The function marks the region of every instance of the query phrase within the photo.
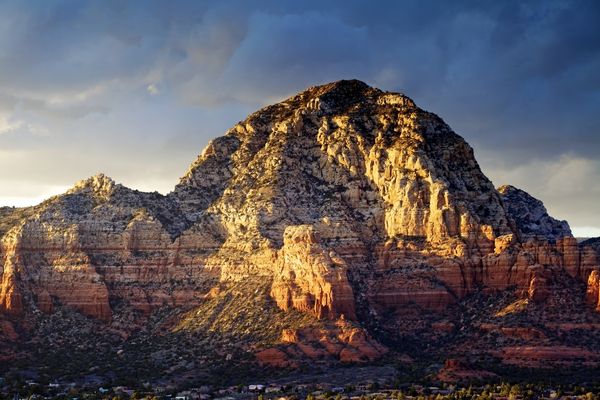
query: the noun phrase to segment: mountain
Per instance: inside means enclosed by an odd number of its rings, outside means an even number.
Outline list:
[[[496,189],[477,164],[472,148],[436,115],[421,109],[403,94],[380,91],[354,79],[312,87],[280,103],[259,110],[210,143],[168,195],[131,190],[100,174],[78,183],[70,191],[27,209],[0,209],[1,262],[0,331],[4,338],[0,358],[27,369],[73,378],[91,374],[107,379],[237,382],[251,376],[373,362],[396,364],[425,373],[427,365],[449,359],[480,366],[503,376],[525,367],[554,367],[583,379],[600,366],[600,272],[599,247],[575,241],[566,222],[551,218],[540,201],[509,185]]]
[[[559,221],[549,216],[546,209],[541,201],[534,198],[524,191],[509,185],[502,185],[498,190],[504,201],[507,210],[519,228],[522,239],[532,238],[539,236],[543,239],[557,240],[566,237],[572,236],[568,223],[565,221]]]

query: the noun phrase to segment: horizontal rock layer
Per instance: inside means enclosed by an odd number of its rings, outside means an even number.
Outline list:
[[[386,324],[384,316],[415,308],[439,313],[463,297],[482,288],[489,292],[515,287],[519,295],[542,305],[567,275],[587,284],[587,298],[591,307],[598,308],[598,247],[578,245],[565,222],[551,218],[540,201],[509,185],[496,190],[479,168],[470,146],[437,116],[420,109],[405,95],[380,91],[357,81],[343,81],[311,88],[283,102],[261,109],[209,144],[170,194],[144,193],[126,188],[101,175],[79,182],[64,195],[56,196],[31,209],[0,209],[0,284],[0,310],[7,314],[25,315],[36,308],[49,314],[62,305],[107,322],[118,304],[147,315],[160,307],[189,307],[203,302],[215,284],[234,284],[256,276],[269,283],[272,303],[283,310],[295,309],[322,319],[346,319],[367,325],[375,321]],[[268,364],[287,364],[284,350],[271,349],[259,356]],[[356,361],[366,353],[349,348],[339,359]],[[383,352],[374,345],[367,358]]]

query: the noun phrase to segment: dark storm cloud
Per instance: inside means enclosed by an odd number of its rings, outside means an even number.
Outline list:
[[[570,211],[568,195],[551,195],[561,184],[542,173],[580,169],[585,177],[573,191],[595,197],[600,189],[591,181],[600,182],[600,29],[600,2],[583,1],[326,1],[264,1],[259,3],[240,1],[88,1],[3,2],[0,6],[0,153],[0,169],[18,154],[21,163],[55,164],[43,181],[55,179],[61,186],[101,168],[129,184],[151,186],[146,175],[128,170],[125,165],[134,160],[139,169],[152,168],[160,189],[166,191],[209,138],[217,136],[251,110],[315,84],[343,78],[358,78],[384,89],[405,92],[422,107],[439,114],[475,147],[480,163],[498,185],[509,178],[535,194],[551,198],[549,208],[581,224],[585,218]],[[588,215],[600,215],[591,200],[583,208]],[[87,153],[96,148],[96,156],[76,157],[72,154]],[[34,185],[38,176],[33,172],[25,178]],[[2,184],[0,197],[10,190]],[[161,156],[169,158],[160,164],[155,160]],[[600,216],[592,224],[600,227]]]

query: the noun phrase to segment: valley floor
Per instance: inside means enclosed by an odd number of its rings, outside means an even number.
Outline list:
[[[481,400],[503,399],[510,400],[548,399],[555,400],[565,399],[600,400],[600,381],[579,385],[551,383],[533,383],[529,381],[501,382],[477,382],[458,384],[443,383],[425,379],[415,383],[401,381],[393,367],[367,367],[365,368],[348,368],[344,371],[334,370],[324,374],[314,374],[300,375],[283,380],[274,380],[268,383],[264,380],[254,384],[223,387],[208,385],[178,389],[171,386],[155,386],[147,383],[134,386],[119,386],[50,382],[43,383],[32,380],[16,379],[10,375],[0,379],[0,399],[26,399],[30,400],[55,399],[90,399],[123,400],[127,399],[200,400],[274,399],[281,400],[423,400],[427,399],[446,400],[476,399]]]

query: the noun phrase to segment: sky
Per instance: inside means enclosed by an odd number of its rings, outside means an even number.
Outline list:
[[[0,205],[22,206],[35,204],[52,195],[62,193],[80,179],[102,172],[124,185],[146,191],[169,192],[210,139],[221,135],[230,127],[260,107],[285,98],[312,85],[353,77],[381,89],[401,92],[414,99],[420,107],[437,114],[470,143],[483,170],[496,186],[512,184],[543,200],[551,215],[568,220],[576,236],[600,236],[600,1],[558,1],[423,1],[172,1],[12,1],[0,0]]]

